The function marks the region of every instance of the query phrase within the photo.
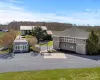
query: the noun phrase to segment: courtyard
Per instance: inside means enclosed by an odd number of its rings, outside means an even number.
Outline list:
[[[34,56],[34,53],[23,53],[19,54],[16,54],[11,58],[4,59],[0,58],[0,70],[1,74],[2,72],[6,72],[21,71],[36,70],[43,70],[52,69],[56,69],[71,68],[84,68],[89,67],[87,68],[100,66],[100,56],[93,56],[81,55],[77,54],[67,53],[66,54],[64,53],[62,54],[65,54],[66,58],[67,59],[63,58],[65,59],[61,58],[44,58],[44,56],[37,53],[36,52]],[[54,52],[53,54],[55,54]]]

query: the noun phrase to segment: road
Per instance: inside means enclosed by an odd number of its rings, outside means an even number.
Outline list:
[[[100,66],[100,62],[99,59],[100,61],[100,56],[91,56],[81,55],[69,53],[67,54],[66,55],[67,58],[65,59],[44,59],[44,57],[40,55],[36,55],[34,56],[29,53],[21,53],[23,54],[19,53],[21,54],[15,54],[15,56],[11,59],[0,59],[0,70],[1,74],[2,72],[6,72],[21,71],[36,70],[41,70],[52,69],[56,69],[71,68],[78,68],[93,67]]]

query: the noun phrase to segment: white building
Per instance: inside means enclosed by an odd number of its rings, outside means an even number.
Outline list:
[[[53,32],[53,42],[54,44],[53,45],[54,49],[60,49],[72,51],[80,54],[86,54],[86,40],[88,39],[89,33],[90,32],[87,32],[81,29],[79,29],[75,27],[72,28],[68,29],[67,29],[63,31],[57,31]]]
[[[21,35],[26,35],[26,33],[29,34],[32,30],[33,29],[36,27],[38,27],[36,26],[20,26]],[[43,30],[47,31],[47,28],[48,27],[44,26],[37,26],[42,28],[42,30]]]
[[[16,52],[28,52],[29,50],[29,44],[27,40],[22,38],[22,36],[17,36],[13,43],[13,51]]]

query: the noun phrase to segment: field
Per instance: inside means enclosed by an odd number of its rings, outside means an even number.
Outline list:
[[[100,80],[100,68],[85,68],[83,69],[67,69],[53,70],[48,70],[34,71],[19,72],[2,73],[0,75],[0,80]]]
[[[7,32],[0,32],[0,37],[3,37],[6,33]]]

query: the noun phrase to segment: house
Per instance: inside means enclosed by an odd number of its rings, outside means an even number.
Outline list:
[[[87,40],[89,36],[89,32],[85,31],[81,29],[75,28],[77,27],[74,27],[67,29],[63,31],[57,31],[53,32],[53,48],[56,49],[60,49],[72,51],[80,54],[86,54],[86,50],[87,52],[86,47],[86,40]]]
[[[48,30],[47,33],[49,35],[53,35],[52,31],[50,30]]]
[[[17,36],[13,43],[13,50],[15,53],[18,52],[28,52],[29,50],[29,44],[27,40],[22,38],[22,36]]]
[[[30,34],[32,30],[33,28],[33,31],[35,27],[38,27],[36,26],[20,26],[21,35],[23,35],[23,36],[27,34]],[[37,26],[39,27],[43,28],[41,29],[47,31],[47,27],[45,26]]]

